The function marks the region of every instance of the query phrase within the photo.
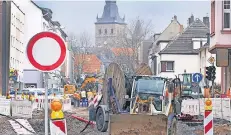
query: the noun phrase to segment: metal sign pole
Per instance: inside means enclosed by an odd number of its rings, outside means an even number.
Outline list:
[[[48,81],[49,77],[48,72],[43,73],[45,74],[45,135],[48,135]]]

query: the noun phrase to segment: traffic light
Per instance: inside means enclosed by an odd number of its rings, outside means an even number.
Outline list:
[[[211,66],[211,79],[213,82],[216,78],[216,67],[215,66]]]
[[[211,71],[211,67],[209,66],[210,67],[206,67],[206,78],[209,80],[213,79],[212,78]]]
[[[208,66],[210,67],[206,67],[206,78],[211,81],[214,81],[216,77],[216,67],[214,66]]]

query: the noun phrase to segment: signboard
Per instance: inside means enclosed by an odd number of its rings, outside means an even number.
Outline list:
[[[32,102],[25,100],[23,101],[12,101],[12,116],[27,118],[32,118],[32,113],[33,109]]]
[[[194,73],[192,77],[192,81],[198,83],[202,80],[203,77],[201,73]]]
[[[215,62],[215,58],[211,56],[208,60],[209,63],[212,64]]]
[[[216,60],[217,58],[216,62],[216,66],[219,67],[225,67],[229,66],[229,56],[228,49],[216,49]]]
[[[35,35],[35,36],[31,38],[27,46],[27,56],[30,63],[37,69],[42,71],[47,72],[54,70],[63,64],[64,61],[66,56],[66,51],[67,51],[65,43],[61,37],[54,33],[50,32],[42,32]]]
[[[27,57],[30,63],[37,69],[41,71],[46,72],[45,75],[45,82],[48,83],[48,72],[50,72],[56,69],[62,65],[66,57],[66,51],[67,53],[66,45],[62,38],[56,34],[52,32],[40,32],[32,37],[28,43],[26,53],[27,51]],[[45,135],[48,135],[48,95],[48,87],[46,84],[45,91],[45,118]]]

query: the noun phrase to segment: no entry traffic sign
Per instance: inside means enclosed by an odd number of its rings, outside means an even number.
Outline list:
[[[29,62],[37,69],[46,72],[54,70],[60,66],[61,66],[65,59],[66,55],[66,47],[65,43],[61,37],[54,33],[50,32],[41,32],[32,37],[29,42],[27,46],[27,55]]]

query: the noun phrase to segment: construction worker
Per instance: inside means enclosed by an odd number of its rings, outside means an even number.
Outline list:
[[[89,103],[94,99],[94,95],[92,91],[89,89],[87,93],[88,103]]]
[[[80,100],[81,100],[79,92],[75,92],[73,95],[74,99],[74,107],[77,107],[75,106],[79,107],[80,105]]]
[[[88,106],[87,99],[87,95],[86,90],[81,90],[81,96],[82,108],[84,106]]]

